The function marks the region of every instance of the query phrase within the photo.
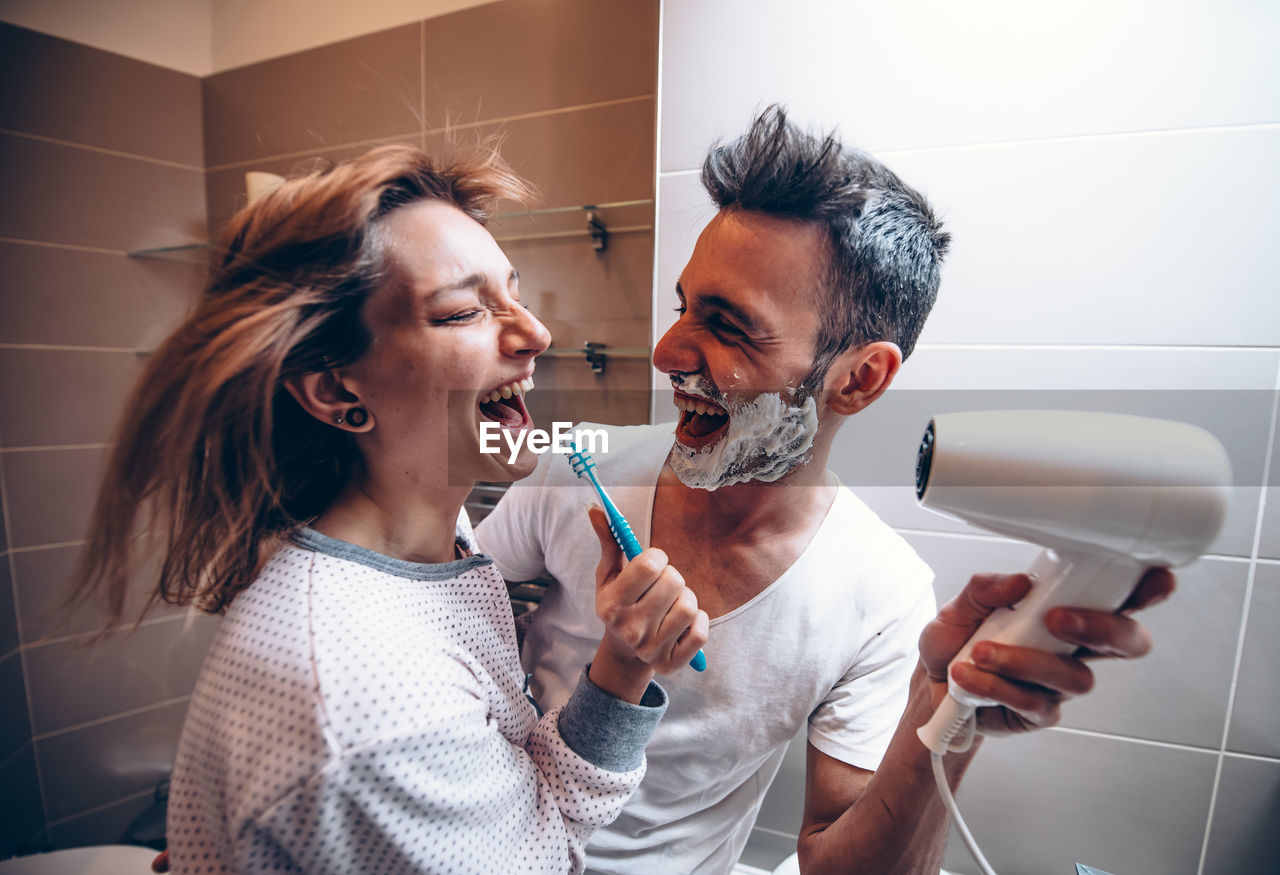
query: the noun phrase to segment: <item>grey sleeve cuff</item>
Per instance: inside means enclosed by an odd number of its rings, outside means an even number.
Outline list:
[[[633,771],[643,763],[644,749],[668,705],[667,695],[659,685],[651,681],[639,705],[621,700],[602,690],[589,680],[585,668],[577,686],[559,715],[559,731],[566,744],[577,754],[594,765],[615,772]]]

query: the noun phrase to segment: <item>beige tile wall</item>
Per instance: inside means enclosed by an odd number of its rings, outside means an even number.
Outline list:
[[[525,301],[550,324],[560,348],[577,349],[587,339],[640,355],[613,358],[602,376],[590,373],[582,357],[542,359],[532,405],[542,418],[645,422],[649,404],[647,350],[651,290],[658,0],[603,4],[589,0],[507,0],[361,37],[199,79],[0,23],[0,78],[20,86],[0,89],[0,425],[0,700],[0,781],[9,815],[0,824],[0,859],[17,850],[116,841],[152,800],[152,785],[170,769],[187,697],[216,620],[192,618],[183,610],[159,611],[131,636],[85,648],[85,635],[101,625],[96,607],[60,611],[57,600],[71,573],[117,413],[146,355],[185,312],[200,284],[200,254],[177,260],[128,257],[133,250],[203,241],[242,204],[246,170],[288,173],[317,162],[340,160],[387,141],[429,146],[498,135],[506,157],[541,189],[544,208],[641,200],[641,206],[598,212],[615,229],[606,252],[593,251],[582,215],[520,216],[501,222],[500,238],[576,228],[580,236],[513,240],[504,244],[520,272]]]
[[[52,831],[75,829],[82,818],[110,802],[125,825],[147,805],[172,753],[154,727],[172,725],[173,699],[184,702],[205,643],[173,614],[161,615],[136,636],[118,640],[107,650],[84,647],[84,634],[101,627],[100,614],[88,604],[67,618],[56,607],[81,542],[106,446],[145,351],[182,314],[199,286],[194,266],[142,262],[127,256],[135,248],[204,239],[205,213],[199,79],[6,25],[0,25],[0,73],[7,83],[0,104],[0,404],[0,466],[5,526],[0,622],[0,783],[5,789],[7,815],[0,826],[0,856],[46,844]],[[109,740],[129,737],[128,763],[121,763]],[[124,828],[94,835],[94,840],[118,840]],[[167,663],[162,679],[152,674]]]

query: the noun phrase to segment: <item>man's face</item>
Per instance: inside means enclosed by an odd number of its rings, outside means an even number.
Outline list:
[[[805,460],[817,430],[817,405],[809,393],[819,388],[800,385],[811,369],[821,313],[821,288],[828,258],[826,241],[820,226],[734,209],[720,212],[702,233],[676,287],[681,303],[679,319],[655,345],[654,365],[671,376],[677,407],[681,412],[671,464],[686,485],[709,489],[749,480],[776,481]]]

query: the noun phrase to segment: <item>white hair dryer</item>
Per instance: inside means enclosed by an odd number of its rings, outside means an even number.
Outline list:
[[[916,487],[921,506],[998,533],[1045,546],[1029,570],[1034,582],[1031,591],[1012,608],[996,610],[979,628],[952,662],[968,660],[973,643],[983,640],[1066,653],[1075,648],[1048,633],[1043,616],[1052,607],[1064,605],[1111,611],[1119,609],[1147,568],[1183,566],[1199,557],[1217,537],[1227,510],[1232,480],[1229,458],[1221,443],[1209,432],[1185,423],[1112,413],[1034,410],[938,414],[928,426],[918,453]],[[995,703],[973,696],[951,681],[948,696],[917,735],[934,754],[955,748],[952,740],[968,725],[976,708]]]

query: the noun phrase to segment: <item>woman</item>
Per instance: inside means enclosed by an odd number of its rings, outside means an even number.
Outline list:
[[[615,575],[602,572],[597,609],[609,629],[570,703],[540,718],[525,694],[506,588],[487,557],[475,554],[461,503],[477,480],[516,480],[532,471],[535,457],[480,453],[481,422],[522,430],[532,426],[520,396],[532,386],[533,360],[550,342],[545,328],[519,304],[516,273],[482,223],[500,197],[527,203],[530,192],[491,151],[442,166],[409,147],[386,147],[331,170],[287,182],[237,215],[227,228],[207,291],[194,313],[157,352],[129,402],[91,529],[81,589],[103,592],[118,622],[131,573],[145,550],[161,550],[164,566],[148,607],[160,600],[226,613],[192,697],[171,785],[168,836],[173,871],[442,872],[568,871],[581,869],[583,844],[593,828],[615,817],[643,774],[643,745],[666,704],[652,673],[682,666],[706,640],[706,616],[659,551],[649,551]],[[605,543],[603,517],[592,516]]]

